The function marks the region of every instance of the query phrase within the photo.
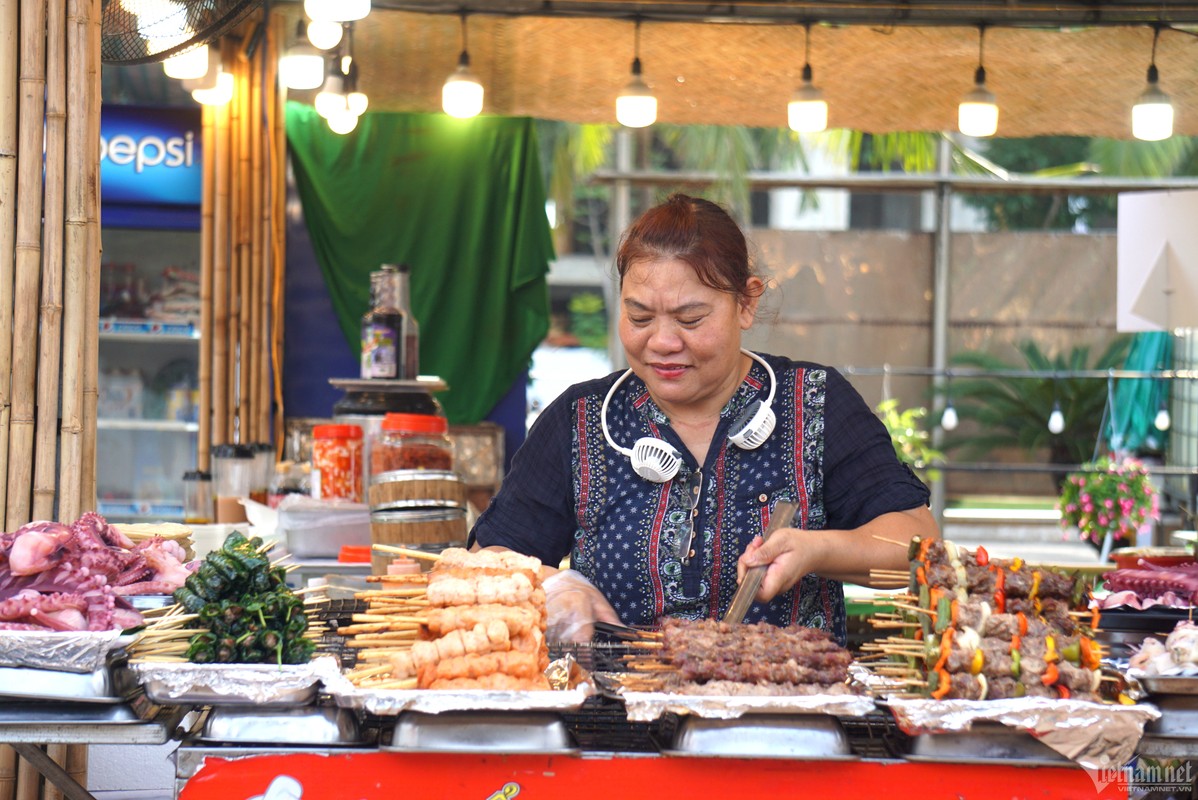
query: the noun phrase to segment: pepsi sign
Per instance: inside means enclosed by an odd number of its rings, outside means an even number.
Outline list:
[[[152,108],[104,105],[101,117],[101,197],[104,204],[199,205],[202,193],[201,112],[199,108]]]

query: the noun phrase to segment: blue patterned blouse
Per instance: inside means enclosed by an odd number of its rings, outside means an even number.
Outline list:
[[[927,505],[928,490],[896,456],[886,429],[856,391],[835,369],[766,355],[779,381],[773,405],[778,426],[757,450],[743,450],[727,440],[729,429],[743,408],[768,394],[769,378],[757,362],[725,408],[705,464],[696,463],[637,377],[631,376],[612,396],[607,421],[614,440],[627,449],[641,436],[663,437],[682,453],[685,461],[674,479],[658,485],[635,475],[627,458],[605,443],[599,415],[604,396],[621,373],[575,385],[546,408],[532,428],[499,492],[471,532],[481,546],[503,546],[556,565],[569,553],[572,565],[600,588],[626,624],[654,624],[662,615],[698,619],[723,615],[736,589],[736,561],[753,537],[765,531],[774,503],[783,498],[800,504],[792,526],[804,529],[853,529],[884,513]],[[846,637],[842,584],[809,573],[792,589],[767,604],[753,604],[746,619],[829,629],[843,644]],[[688,540],[694,556],[683,560]]]

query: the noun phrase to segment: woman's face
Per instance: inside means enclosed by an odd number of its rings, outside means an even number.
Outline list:
[[[652,396],[668,415],[672,410],[717,413],[743,379],[745,367],[740,351],[741,333],[752,325],[761,283],[760,278],[752,277],[743,298],[702,285],[688,263],[675,259],[636,262],[628,268],[622,281],[619,335],[631,368],[646,384]]]

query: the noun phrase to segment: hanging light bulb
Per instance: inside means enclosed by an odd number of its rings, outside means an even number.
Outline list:
[[[319,50],[329,50],[338,45],[343,37],[343,23],[333,21],[317,21],[313,20],[308,23],[306,31],[307,37],[310,43]]]
[[[958,426],[959,422],[958,414],[950,398],[947,402],[941,417],[940,425],[942,429],[949,431],[955,430]]]
[[[358,88],[358,69],[356,61],[351,61],[345,79],[346,102],[349,109],[355,116],[360,116],[366,112],[369,104],[368,96]]]
[[[1171,417],[1166,404],[1163,399],[1161,405],[1154,419],[1154,427],[1160,431],[1167,431],[1171,426]]]
[[[196,88],[191,91],[192,96],[195,101],[203,105],[226,105],[232,100],[235,88],[234,76],[230,73],[219,71],[216,76],[216,82],[214,88]]]
[[[1059,402],[1054,400],[1053,408],[1048,420],[1047,427],[1050,433],[1057,435],[1063,432],[1065,428],[1065,419],[1062,411],[1059,405]]]
[[[826,129],[827,123],[828,106],[821,91],[812,84],[813,75],[809,57],[810,45],[810,23],[806,23],[805,40],[805,60],[802,72],[802,84],[794,93],[788,105],[788,124],[791,129],[800,133],[816,133]]]
[[[304,12],[310,20],[321,22],[346,22],[359,20],[367,16],[371,9],[371,0],[304,0]]]
[[[358,120],[358,116],[354,114],[347,108],[333,113],[328,119],[329,128],[335,133],[342,135],[350,133],[356,128]]]
[[[1160,31],[1160,26],[1154,26],[1152,54],[1147,73],[1147,85],[1132,108],[1132,133],[1138,139],[1149,141],[1159,141],[1172,136],[1174,111],[1170,98],[1158,86],[1159,75],[1155,60],[1156,47]]]
[[[337,67],[329,70],[321,89],[314,99],[314,107],[318,114],[326,119],[330,119],[333,114],[343,110],[348,110],[348,103],[345,90],[345,76]]]
[[[470,60],[467,47],[466,15],[462,13],[461,18],[461,39],[462,45],[457,68],[446,80],[442,89],[442,106],[445,113],[457,118],[470,118],[478,115],[483,108],[484,89],[477,77],[470,70]]]
[[[961,101],[958,111],[958,128],[962,134],[975,137],[985,137],[995,135],[997,128],[999,111],[995,96],[985,86],[986,73],[983,63],[985,25],[979,27],[979,62],[975,74],[975,86]]]
[[[321,86],[325,76],[325,57],[308,41],[303,21],[298,21],[296,30],[295,39],[279,62],[278,69],[279,78],[285,87],[295,90],[315,89]]]
[[[650,126],[656,121],[657,111],[657,100],[642,78],[642,68],[639,56],[640,22],[639,17],[635,23],[634,59],[632,64],[630,81],[616,98],[616,116],[619,123],[627,127],[640,128]]]
[[[180,80],[195,79],[205,76],[209,69],[209,46],[205,44],[198,47],[168,58],[162,62],[164,73],[169,77]]]

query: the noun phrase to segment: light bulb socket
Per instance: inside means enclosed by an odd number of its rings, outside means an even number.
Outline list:
[[[802,81],[806,84],[810,84],[813,79],[813,71],[809,63],[805,63],[802,69]]]
[[[980,65],[975,69],[975,76],[974,80],[977,87],[984,87],[986,79],[986,72],[984,66]]]
[[[470,64],[470,58],[467,50],[463,49],[460,53],[458,63],[459,68],[469,68]]]
[[[636,77],[640,77],[642,74],[642,65],[639,56],[633,58],[631,69],[631,74]]]
[[[1150,86],[1155,86],[1159,80],[1159,72],[1155,62],[1149,65],[1147,72],[1147,81]]]

